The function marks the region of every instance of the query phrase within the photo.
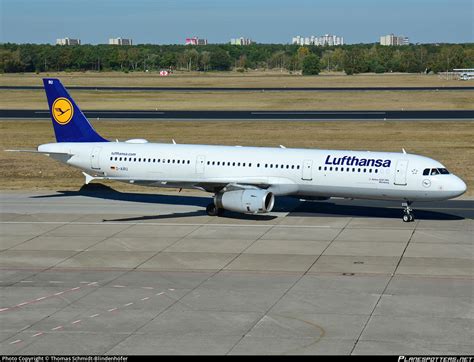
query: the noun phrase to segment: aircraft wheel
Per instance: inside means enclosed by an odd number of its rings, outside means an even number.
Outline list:
[[[408,222],[412,221],[411,217],[409,216],[412,216],[408,214],[404,214],[402,219],[403,219],[404,222]]]
[[[218,216],[220,214],[219,210],[214,203],[210,203],[206,208],[206,211],[209,216]]]
[[[414,214],[410,214],[409,217],[410,215],[410,222],[412,222],[416,219],[415,218]]]

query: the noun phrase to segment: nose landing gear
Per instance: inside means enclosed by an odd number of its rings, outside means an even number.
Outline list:
[[[409,202],[402,203],[402,207],[404,207],[403,213],[404,213],[402,218],[404,222],[413,222],[415,219],[414,214],[411,212],[414,211],[410,208],[411,202],[407,201]]]

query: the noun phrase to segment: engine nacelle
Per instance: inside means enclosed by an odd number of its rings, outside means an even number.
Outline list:
[[[237,190],[220,193],[215,196],[215,205],[219,208],[242,213],[266,213],[271,211],[274,205],[275,198],[273,193],[265,190],[251,189],[247,189],[243,190]]]

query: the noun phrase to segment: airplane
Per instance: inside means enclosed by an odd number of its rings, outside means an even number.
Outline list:
[[[467,188],[465,183],[436,160],[415,154],[387,152],[337,150],[277,148],[182,144],[151,143],[144,139],[130,139],[123,142],[107,140],[97,133],[59,80],[54,78],[44,78],[43,81],[57,143],[40,144],[36,150],[9,150],[44,154],[54,159],[82,170],[87,184],[94,180],[113,180],[133,184],[158,187],[198,189],[214,194],[213,201],[205,209],[209,216],[220,216],[224,210],[253,214],[271,212],[277,196],[291,196],[307,200],[327,200],[333,197],[353,199],[396,200],[402,203],[404,222],[411,222],[415,220],[411,204],[416,201],[446,200],[462,195]]]

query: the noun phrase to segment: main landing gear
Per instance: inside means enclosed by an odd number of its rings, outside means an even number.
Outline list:
[[[414,211],[410,208],[411,202],[407,201],[409,202],[402,203],[403,208],[404,206],[403,216],[402,218],[404,222],[413,222],[415,219],[414,214],[411,212]]]
[[[219,208],[212,202],[206,207],[206,211],[209,216],[221,216],[223,212],[223,209]]]

